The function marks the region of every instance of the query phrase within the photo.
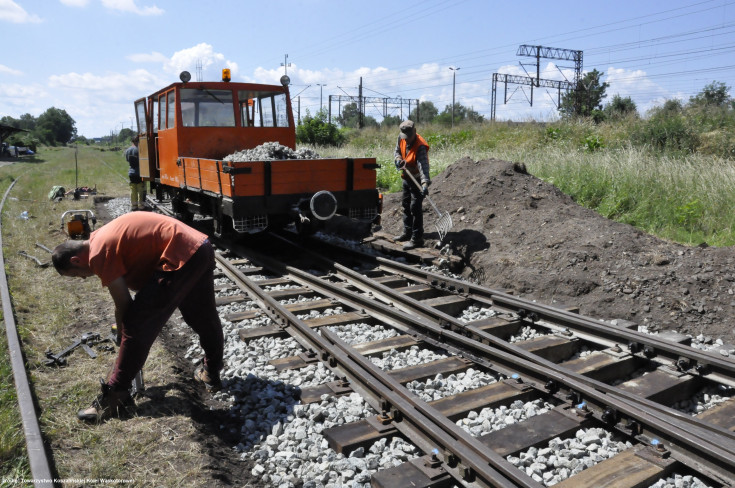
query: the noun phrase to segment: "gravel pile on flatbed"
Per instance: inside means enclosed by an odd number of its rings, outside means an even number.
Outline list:
[[[274,160],[297,159],[320,159],[319,154],[307,148],[301,148],[294,150],[277,142],[268,142],[252,149],[248,149],[236,152],[225,157],[224,161],[232,162],[255,161]]]

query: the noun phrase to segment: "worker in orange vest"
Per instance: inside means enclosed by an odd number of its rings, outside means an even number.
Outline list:
[[[399,125],[400,132],[395,151],[395,167],[402,172],[402,181],[403,233],[395,238],[396,241],[403,242],[409,241],[403,246],[404,251],[424,246],[423,233],[423,215],[422,206],[424,197],[428,194],[428,188],[431,182],[429,172],[429,145],[421,135],[417,134],[414,122],[410,120],[406,120]],[[415,180],[421,184],[421,189],[404,173],[408,171],[413,175]]]

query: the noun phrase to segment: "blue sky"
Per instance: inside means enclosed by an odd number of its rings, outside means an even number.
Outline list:
[[[609,84],[607,101],[615,94],[632,98],[642,113],[669,98],[688,99],[714,80],[735,88],[735,0],[602,1],[562,1],[427,0],[420,2],[329,0],[198,0],[0,0],[0,38],[5,49],[0,57],[0,116],[39,115],[50,107],[64,108],[76,122],[78,133],[87,137],[103,136],[132,125],[133,101],[175,81],[182,70],[190,71],[193,79],[220,80],[221,68],[230,67],[234,81],[278,83],[287,56],[292,98],[299,97],[302,117],[308,109],[312,114],[333,95],[357,96],[361,76],[364,96],[430,100],[441,110],[452,102],[453,75],[456,75],[455,100],[490,118],[492,73],[522,75],[535,75],[534,58],[516,56],[519,45],[525,44],[584,51],[583,71],[599,70]],[[529,88],[509,84],[505,105],[503,86],[498,84],[497,120],[553,120],[556,116],[556,90],[535,89],[531,108]],[[541,59],[541,78],[572,81],[572,62]],[[382,108],[369,104],[367,114],[381,120]],[[394,108],[390,115],[402,115]]]

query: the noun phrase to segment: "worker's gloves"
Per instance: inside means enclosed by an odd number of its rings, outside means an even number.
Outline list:
[[[422,194],[423,196],[427,196],[428,194],[428,189],[429,183],[425,182],[422,186]]]
[[[404,170],[405,168],[406,162],[402,159],[398,157],[396,157],[395,162],[395,166],[397,170]]]

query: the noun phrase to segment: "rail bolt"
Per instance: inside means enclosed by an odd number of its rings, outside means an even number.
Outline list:
[[[677,369],[681,371],[685,371],[689,369],[691,366],[691,360],[688,358],[683,358],[683,357],[678,359],[676,365]]]
[[[605,423],[612,425],[616,423],[617,421],[617,413],[614,409],[610,408],[606,408],[601,417],[601,420]]]

